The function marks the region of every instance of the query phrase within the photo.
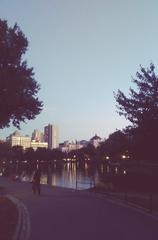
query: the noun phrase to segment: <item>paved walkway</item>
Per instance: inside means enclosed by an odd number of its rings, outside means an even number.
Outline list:
[[[6,192],[22,202],[28,211],[30,218],[30,232],[29,240],[84,240],[139,240],[158,240],[158,220],[144,214],[128,207],[124,207],[120,205],[98,198],[93,195],[89,195],[85,193],[77,192],[73,190],[55,187],[51,187],[42,185],[42,192],[41,196],[36,196],[32,194],[30,183],[12,182],[3,178],[0,178],[0,185],[6,186]],[[29,219],[26,213],[25,216]],[[24,239],[17,239],[20,240],[26,240]]]

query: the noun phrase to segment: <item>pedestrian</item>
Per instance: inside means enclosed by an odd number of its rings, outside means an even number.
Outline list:
[[[31,183],[33,183],[32,188],[34,194],[38,193],[40,196],[41,190],[40,182],[41,176],[41,169],[39,168],[37,168],[34,174],[33,178],[33,182]]]

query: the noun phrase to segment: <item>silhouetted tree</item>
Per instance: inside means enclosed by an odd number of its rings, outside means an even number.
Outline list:
[[[36,153],[35,151],[35,156],[36,160],[42,161],[40,160],[45,161],[47,160],[47,149],[42,147],[41,148],[37,148]]]
[[[108,139],[105,140],[98,149],[98,150],[100,154],[100,158],[105,160],[106,156],[108,156],[113,160],[117,160],[121,158],[121,154],[122,155],[128,152],[129,146],[129,142],[128,135],[127,135],[122,131],[118,130],[113,133],[109,135]]]
[[[57,160],[58,162],[63,160],[64,157],[64,153],[62,152],[58,149],[52,149],[51,160]]]
[[[83,151],[84,153],[84,148],[80,148],[82,149],[78,149],[70,151],[67,155],[67,158],[73,159],[74,160],[75,158],[75,161],[81,161],[79,162],[84,161],[84,156]]]
[[[25,151],[24,156],[25,160],[26,160],[30,163],[32,163],[34,161],[35,157],[35,152],[33,148],[31,146],[29,149],[28,147]]]
[[[84,155],[89,157],[91,161],[92,160],[96,160],[96,156],[97,150],[94,146],[93,144],[89,143],[84,149]]]
[[[6,142],[0,142],[0,160],[6,159],[4,160],[10,160],[11,158],[11,149],[10,145]]]
[[[21,162],[22,162],[24,155],[24,151],[22,146],[13,146],[12,149],[12,160],[16,161],[17,160]]]
[[[130,88],[130,94],[127,98],[124,93],[119,90],[115,96],[118,105],[117,106],[119,114],[124,116],[132,123],[132,127],[130,129],[130,133],[133,138],[133,141],[137,142],[137,145],[134,146],[138,148],[137,150],[139,157],[143,159],[140,160],[146,159],[150,160],[152,159],[156,159],[158,155],[157,141],[158,137],[158,77],[155,73],[155,66],[151,63],[149,68],[146,69],[140,66],[140,72],[136,72],[136,78],[132,80],[137,86],[136,90]]]
[[[27,67],[27,62],[23,60],[23,56],[28,48],[28,41],[21,30],[17,24],[12,27],[8,27],[7,21],[0,20],[0,128],[9,127],[12,123],[15,127],[20,128],[20,122],[24,122],[27,120],[34,119],[36,115],[40,113],[42,109],[42,102],[38,100],[37,94],[40,88],[34,78],[34,73],[32,68]]]

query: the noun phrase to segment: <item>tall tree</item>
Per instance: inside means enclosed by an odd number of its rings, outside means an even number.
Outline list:
[[[13,27],[9,27],[7,21],[0,20],[0,114],[0,128],[9,127],[12,123],[15,127],[20,128],[20,122],[24,122],[27,120],[35,119],[33,118],[41,112],[43,106],[42,102],[38,100],[37,94],[40,88],[39,85],[34,78],[33,68],[29,68],[26,61],[23,60],[23,56],[27,50],[28,46],[28,41],[27,39],[17,24],[16,23]]]
[[[136,73],[136,78],[132,80],[136,85],[135,89],[130,88],[130,93],[128,98],[122,91],[118,90],[117,94],[115,94],[115,97],[117,104],[118,111],[120,115],[124,115],[132,124],[130,131],[135,139],[140,150],[142,154],[138,155],[143,157],[149,157],[151,154],[154,159],[158,154],[157,146],[158,130],[158,77],[155,72],[155,66],[151,62],[150,67],[146,69],[141,66],[140,71]]]
[[[126,97],[123,92],[122,93],[119,89],[116,95],[115,93],[115,98],[118,104],[117,106],[120,115],[124,115],[136,128],[138,126],[146,129],[147,128],[156,127],[158,130],[158,75],[157,77],[154,70],[155,66],[151,63],[149,68],[146,70],[145,68],[141,67],[141,71],[136,74],[137,78],[132,80],[137,86],[137,90],[130,88],[130,92],[129,97]]]

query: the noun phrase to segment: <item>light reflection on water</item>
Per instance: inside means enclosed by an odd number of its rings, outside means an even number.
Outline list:
[[[114,166],[113,168],[105,164],[101,164],[95,165],[87,163],[81,164],[77,163],[70,163],[60,164],[60,165],[55,163],[54,165],[49,166],[41,165],[42,172],[41,177],[41,184],[48,184],[52,186],[59,186],[67,188],[71,188],[75,189],[77,186],[77,189],[85,189],[93,187],[97,183],[106,181],[105,176],[110,175],[108,174],[113,174],[117,175],[121,173],[121,171],[118,167]],[[22,181],[32,181],[34,172],[28,165],[22,166],[24,167],[18,168],[17,166],[13,168],[12,164],[11,164],[7,167],[9,168],[0,167],[0,173],[1,175],[10,176],[10,177],[14,175],[15,176]],[[123,169],[121,174],[125,175],[127,174],[127,170]]]
[[[65,164],[62,169],[53,171],[51,171],[50,176],[50,184],[53,186],[58,186],[70,188],[76,188],[76,183],[78,186],[78,188],[85,189],[90,187],[92,183],[92,176],[88,175],[87,167],[86,164],[84,169],[77,169],[75,163],[70,164],[70,163],[67,164]],[[46,178],[48,177],[46,176],[45,176]],[[43,180],[43,175],[42,178]]]
[[[92,167],[87,164],[85,164],[81,166],[76,166],[76,163],[68,163],[58,166],[55,163],[52,168],[42,167],[41,182],[41,184],[48,184],[54,186],[59,186],[67,188],[71,188],[75,189],[77,185],[78,190],[79,189],[86,189],[92,187],[93,182],[97,179],[97,171],[96,169],[92,171],[91,169]],[[34,171],[26,169],[21,170],[17,169],[16,170],[16,171],[9,170],[9,172],[8,176],[12,176],[15,175],[22,181],[26,181],[30,182],[34,179],[33,178]],[[2,173],[2,168],[1,171]]]

